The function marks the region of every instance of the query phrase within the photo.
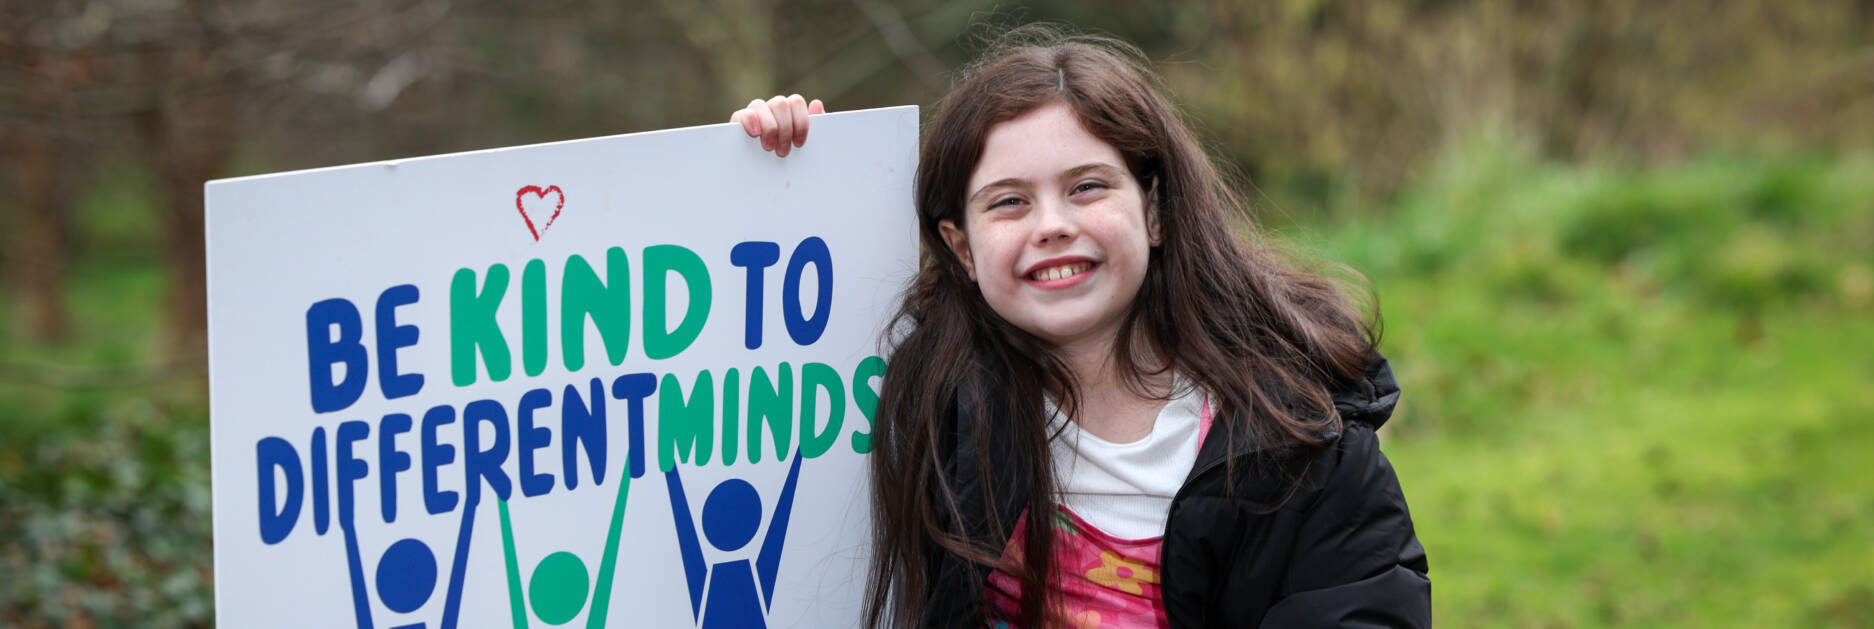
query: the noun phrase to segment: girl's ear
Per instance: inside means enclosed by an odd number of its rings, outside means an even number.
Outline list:
[[[939,225],[940,232],[953,254],[965,268],[971,280],[976,282],[976,276],[967,238],[963,231],[957,227],[952,220],[940,220]]]

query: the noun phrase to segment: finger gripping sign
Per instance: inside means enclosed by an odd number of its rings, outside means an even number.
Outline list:
[[[916,108],[905,107],[816,117],[813,144],[781,160],[764,152],[734,124],[700,127],[216,181],[206,185],[217,620],[222,626],[422,628],[491,627],[829,627],[858,624],[869,531],[865,464],[881,377],[880,331],[917,259],[911,180],[916,158]]]

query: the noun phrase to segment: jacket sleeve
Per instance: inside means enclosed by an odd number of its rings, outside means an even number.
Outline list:
[[[1391,465],[1380,450],[1372,428],[1363,422],[1346,422],[1344,435],[1332,450],[1324,454],[1307,476],[1316,490],[1302,518],[1282,586],[1283,595],[1270,606],[1260,625],[1267,627],[1429,627],[1431,623],[1430,588],[1426,555],[1417,539],[1400,486]]]

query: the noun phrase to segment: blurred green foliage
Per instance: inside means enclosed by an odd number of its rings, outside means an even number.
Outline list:
[[[1707,626],[1874,627],[1874,482],[1863,461],[1874,436],[1874,254],[1874,160],[1866,158],[1705,156],[1674,167],[1643,171],[1540,162],[1525,146],[1487,134],[1457,146],[1384,217],[1325,227],[1316,243],[1323,258],[1348,263],[1373,281],[1385,316],[1386,348],[1406,393],[1387,443],[1432,562],[1436,616],[1444,625],[1519,627]]]
[[[1431,557],[1438,624],[1493,627],[1764,626],[1874,627],[1874,479],[1858,461],[1874,440],[1874,80],[1874,4],[1864,0],[1688,2],[1358,1],[1081,2],[668,0],[647,5],[586,0],[540,4],[339,1],[312,11],[286,0],[208,0],[178,4],[62,0],[1,5],[0,98],[0,219],[0,267],[11,279],[0,303],[0,627],[210,626],[212,619],[207,413],[199,348],[163,345],[200,321],[164,313],[189,278],[200,205],[162,190],[200,188],[162,165],[194,161],[186,171],[243,174],[718,122],[745,98],[798,91],[844,109],[936,101],[950,77],[999,27],[1055,18],[1139,44],[1220,159],[1249,176],[1267,222],[1312,258],[1352,267],[1374,286],[1406,398],[1385,437]],[[25,329],[34,304],[71,322],[67,341]],[[225,131],[148,136],[152,114],[179,129]],[[184,152],[217,136],[226,151]]]
[[[72,396],[40,422],[10,420],[5,423],[7,438],[0,454],[0,538],[7,540],[0,568],[7,575],[0,587],[0,620],[17,627],[144,626],[159,627],[206,626],[213,612],[208,434],[205,409],[198,402],[175,407],[114,395]],[[16,400],[0,399],[12,413],[21,410]]]
[[[213,616],[208,421],[200,374],[186,370],[144,369],[158,352],[154,336],[161,322],[149,313],[160,300],[163,272],[134,257],[97,256],[76,269],[71,298],[81,340],[58,346],[19,344],[0,347],[0,576],[0,627],[210,626]],[[102,189],[89,201],[107,216],[125,210],[114,203],[133,203],[123,190]],[[98,235],[109,242],[117,228],[99,224]],[[56,365],[90,365],[99,370],[57,370]]]
[[[1864,244],[1874,237],[1874,158],[1713,155],[1670,167],[1640,170],[1548,163],[1506,136],[1484,134],[1456,143],[1393,208],[1364,218],[1283,226],[1284,236],[1315,257],[1345,263],[1372,281],[1386,320],[1385,348],[1402,378],[1406,397],[1385,438],[1432,560],[1437,619],[1447,626],[1874,626],[1874,482],[1859,459],[1874,448],[1874,356],[1874,260]],[[195,381],[75,390],[0,381],[0,541],[0,621],[12,626],[192,626],[209,624],[212,610],[206,412]],[[136,313],[159,296],[155,273],[132,261],[81,266],[72,283],[87,329],[108,331],[64,347],[7,347],[0,359],[129,366],[155,351],[143,337],[156,323]]]

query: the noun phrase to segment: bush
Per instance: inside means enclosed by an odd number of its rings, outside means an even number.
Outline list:
[[[0,624],[21,627],[144,626],[180,627],[212,625],[211,523],[207,420],[200,407],[166,408],[137,397],[76,394],[42,423],[12,420],[0,448],[0,539],[7,540],[0,562]]]

